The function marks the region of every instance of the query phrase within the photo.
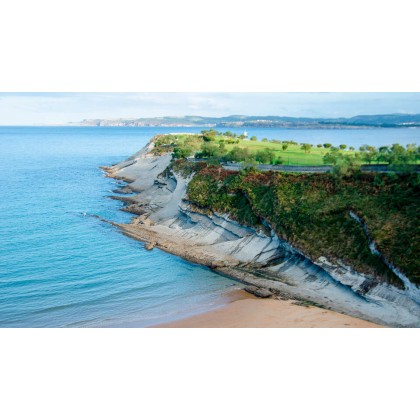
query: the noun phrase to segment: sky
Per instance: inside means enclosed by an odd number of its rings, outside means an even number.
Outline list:
[[[267,115],[301,117],[349,117],[363,114],[416,113],[420,114],[420,93],[0,93],[0,125],[19,125],[60,124],[94,118],[130,118],[196,115],[214,117],[233,115]]]

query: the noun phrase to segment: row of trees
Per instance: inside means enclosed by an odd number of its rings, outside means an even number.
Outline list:
[[[375,162],[379,163],[383,163],[396,166],[400,165],[404,165],[417,162],[420,158],[420,148],[415,144],[409,144],[405,147],[399,144],[394,144],[391,146],[384,146],[377,148],[366,145],[360,147],[360,152],[359,154],[362,160],[369,163]]]
[[[274,151],[269,149],[261,149],[254,152],[247,148],[235,146],[231,151],[227,151],[224,143],[220,143],[217,145],[216,143],[204,142],[201,147],[201,150],[195,154],[195,158],[207,158],[209,161],[214,163],[219,162],[240,162],[252,164],[254,163],[271,164],[282,164],[282,158],[276,158],[276,155]]]
[[[223,133],[213,129],[207,130],[202,130],[203,139],[208,142],[217,140],[217,135],[229,138],[226,140],[229,144],[239,143],[239,139],[243,139],[246,137],[243,135],[238,135],[229,131]],[[281,144],[283,150],[287,150],[289,145],[298,145],[297,141],[289,140],[284,140],[282,141],[274,139],[270,140],[266,138],[264,138],[260,141]],[[342,144],[337,148],[333,147],[331,143],[325,143],[323,144],[318,144],[317,147],[335,150],[343,150],[347,149],[347,145]],[[314,146],[308,143],[300,143],[301,149],[305,151],[305,153],[309,153]],[[248,140],[253,141],[258,141],[258,138],[254,135]],[[354,150],[354,148],[350,146],[349,150]],[[220,141],[224,141],[224,139]]]
[[[178,159],[193,156],[221,161],[231,161],[251,163],[281,164],[283,159],[276,157],[276,152],[268,148],[262,148],[254,152],[246,148],[236,146],[228,153],[225,145],[239,143],[239,139],[230,137],[226,138],[220,138],[220,133],[213,129],[203,131],[202,136],[192,136],[177,144],[175,140],[166,138],[164,146],[170,146],[173,150],[174,157]],[[405,147],[397,144],[377,148],[373,146],[365,145],[361,146],[358,152],[350,153],[343,153],[348,148],[345,144],[335,147],[329,143],[325,143],[316,147],[329,148],[323,159],[324,164],[332,165],[340,171],[345,173],[353,170],[364,163],[370,164],[374,163],[387,164],[399,171],[411,170],[413,164],[420,161],[420,148],[415,144],[410,144]],[[281,142],[276,140],[271,141],[281,144],[282,151],[286,151],[291,144],[298,145],[295,141],[290,140]],[[301,143],[301,149],[306,153],[310,153],[313,147],[310,143]],[[351,146],[348,150],[355,150]]]
[[[372,163],[387,164],[391,170],[402,172],[407,172],[413,170],[413,165],[420,160],[420,148],[414,144],[410,144],[405,147],[399,144],[394,144],[391,146],[384,146],[377,148],[370,146],[361,146],[360,151],[353,154],[344,154],[338,149],[328,152],[323,158],[323,163],[333,165],[334,172],[343,175],[357,171],[363,163],[371,164]]]

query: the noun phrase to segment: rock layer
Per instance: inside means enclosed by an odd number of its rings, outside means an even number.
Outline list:
[[[129,182],[129,191],[137,193],[122,201],[129,203],[127,210],[137,215],[130,224],[118,225],[125,234],[196,263],[202,264],[253,287],[262,297],[276,294],[312,302],[330,309],[389,326],[420,326],[420,292],[418,287],[410,283],[406,290],[400,290],[393,286],[379,282],[371,276],[357,272],[348,266],[333,264],[323,257],[313,261],[276,235],[273,230],[260,231],[241,225],[230,219],[229,215],[202,211],[187,201],[186,194],[187,186],[190,179],[167,169],[171,159],[170,154],[155,156],[151,153],[154,146],[153,139],[143,149],[125,161],[105,169],[111,177]]]

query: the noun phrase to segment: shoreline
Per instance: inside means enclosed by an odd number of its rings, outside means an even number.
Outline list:
[[[233,296],[226,296],[227,300],[222,307],[173,321],[154,325],[150,327],[185,328],[224,328],[251,328],[255,327],[270,328],[310,328],[314,327],[325,328],[349,328],[368,327],[377,328],[386,326],[379,323],[344,313],[336,309],[314,302],[303,293],[296,292],[292,293],[288,290],[280,289],[281,282],[257,276],[232,263],[232,266],[218,264],[214,259],[215,255],[207,255],[201,252],[190,253],[191,244],[181,244],[179,238],[176,242],[169,241],[161,232],[158,237],[156,232],[141,225],[116,225],[124,234],[143,243],[147,249],[151,250],[156,247],[163,251],[180,257],[192,263],[203,265],[223,276],[230,278],[256,290],[256,295],[245,288],[239,291],[233,292]],[[268,299],[258,297],[258,292],[269,293]],[[246,314],[257,316],[254,320]],[[153,248],[148,248],[148,244],[153,244]],[[276,286],[275,290],[269,286]],[[276,302],[275,304],[262,302]],[[239,304],[239,301],[247,301]],[[257,301],[262,303],[251,303]],[[293,314],[294,318],[290,318]]]
[[[269,299],[259,299],[245,292],[237,291],[230,302],[221,307],[177,320],[151,326],[151,328],[384,328],[383,326],[358,318],[310,305],[306,305],[296,301],[279,298]]]
[[[133,214],[132,222],[125,224],[111,223],[125,235],[142,242],[148,251],[155,247],[193,263],[205,266],[222,275],[246,285],[246,291],[260,297],[272,297],[268,301],[294,300],[320,311],[331,311],[338,316],[344,316],[378,326],[379,324],[394,327],[416,325],[409,308],[404,312],[405,297],[399,290],[384,286],[377,287],[377,296],[366,295],[357,293],[356,286],[369,280],[345,265],[335,266],[326,260],[313,261],[274,234],[266,235],[231,220],[228,215],[213,213],[209,215],[190,205],[185,198],[189,177],[179,173],[165,172],[170,160],[170,154],[156,156],[150,153],[154,146],[153,138],[145,147],[127,159],[110,167],[100,167],[106,172],[106,176],[127,183],[121,193],[131,193],[129,197],[111,197],[129,205],[123,209]],[[271,254],[281,252],[284,259],[273,269],[269,263]],[[233,303],[228,307],[251,306],[267,306],[273,304]]]
[[[313,308],[317,308],[354,319],[369,323],[375,326],[379,326],[381,321],[377,318],[367,317],[355,310],[350,311],[339,303],[334,303],[330,299],[322,300],[316,299],[306,290],[300,290],[289,283],[286,279],[272,278],[268,277],[268,273],[260,273],[256,270],[241,266],[238,260],[223,253],[219,253],[213,248],[196,244],[190,239],[186,240],[173,234],[173,230],[163,225],[157,224],[124,208],[134,216],[130,224],[121,224],[110,222],[125,235],[143,243],[146,249],[152,251],[154,247],[158,248],[163,251],[180,257],[189,262],[205,266],[218,273],[264,293],[268,292],[270,299],[265,300],[278,300],[285,299],[309,305]],[[130,177],[117,175],[113,167],[101,167],[109,177],[127,183],[132,192],[141,193],[141,189],[132,186],[136,179]],[[251,299],[264,300],[256,298],[253,293],[245,291]],[[195,315],[185,319],[195,320]],[[230,307],[234,302],[225,305]],[[125,201],[123,195],[121,201]],[[165,326],[173,323],[165,323]],[[162,324],[155,324],[156,327]]]

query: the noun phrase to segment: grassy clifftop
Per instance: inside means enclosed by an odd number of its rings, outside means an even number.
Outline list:
[[[253,164],[257,163],[268,164],[278,164],[306,166],[335,164],[339,161],[356,164],[370,163],[388,164],[395,167],[412,164],[420,163],[420,149],[415,143],[404,147],[398,144],[377,148],[367,145],[361,146],[357,152],[353,147],[342,143],[338,148],[329,143],[313,145],[308,143],[298,143],[293,140],[280,140],[263,138],[260,142],[254,135],[249,140],[243,135],[239,136],[230,132],[221,133],[214,130],[208,130],[198,134],[179,134],[159,135],[154,138],[154,154],[161,154],[171,152],[176,159],[192,157],[206,159],[210,162],[217,163],[232,161],[239,163]]]
[[[201,165],[188,186],[188,197],[191,202],[203,209],[227,213],[234,219],[243,224],[264,229],[269,224],[281,238],[285,239],[313,259],[324,256],[333,261],[340,260],[361,272],[371,274],[384,281],[403,288],[401,281],[388,268],[379,256],[371,252],[367,235],[360,224],[350,216],[351,210],[365,222],[370,236],[386,259],[396,266],[415,283],[420,284],[420,273],[418,261],[420,237],[419,221],[420,187],[418,175],[410,174],[389,176],[384,174],[357,174],[339,179],[330,174],[290,174],[274,172],[261,173],[254,170],[238,172],[225,171],[218,165]]]

